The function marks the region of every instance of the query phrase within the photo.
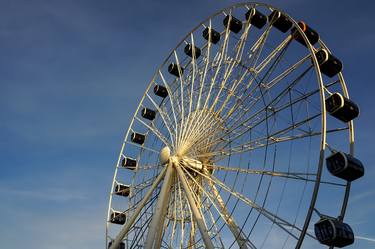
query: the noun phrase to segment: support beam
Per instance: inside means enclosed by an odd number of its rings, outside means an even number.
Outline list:
[[[208,181],[209,185],[213,192],[213,196],[215,197],[216,202],[217,202],[221,212],[222,213],[229,228],[235,238],[238,245],[240,249],[248,249],[247,245],[246,244],[248,240],[244,237],[235,221],[231,216],[226,207],[224,202],[221,197],[217,189],[213,184],[211,181]],[[252,247],[255,248],[255,247],[256,246]]]
[[[191,190],[188,184],[184,174],[182,170],[178,164],[174,164],[174,165],[176,169],[179,179],[181,182],[187,198],[192,211],[193,215],[198,227],[204,242],[205,246],[205,248],[210,249],[214,249],[214,246],[212,242],[208,233],[208,231],[204,222],[203,223],[203,218],[200,211],[197,206],[192,195]]]
[[[188,248],[189,249],[193,249],[195,248],[194,244],[195,246],[195,229],[194,220],[191,216],[191,229],[189,237]]]
[[[144,248],[149,249],[155,248],[156,249],[160,248],[160,241],[158,241],[162,239],[161,233],[163,229],[164,225],[164,218],[165,214],[169,201],[170,192],[172,180],[172,176],[174,171],[171,161],[167,165],[167,170],[162,187],[159,194],[157,205],[154,212],[152,220],[149,227],[147,236]]]
[[[127,222],[116,237],[109,249],[115,249],[119,248],[120,243],[129,231],[139,214],[145,205],[152,195],[153,192],[163,178],[166,172],[166,166],[161,172],[147,192],[142,200],[138,205],[132,216]]]

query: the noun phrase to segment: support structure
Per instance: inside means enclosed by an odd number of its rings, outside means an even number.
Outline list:
[[[198,228],[200,232],[205,245],[205,248],[210,249],[214,249],[214,246],[212,242],[205,224],[203,221],[203,218],[201,213],[196,204],[194,199],[192,195],[191,189],[190,189],[184,174],[182,170],[178,164],[174,164],[175,167],[180,181],[181,181],[184,190],[193,214],[195,220],[197,224]]]
[[[148,232],[144,248],[149,249],[156,248],[156,249],[160,248],[162,236],[162,232],[164,225],[164,218],[167,207],[169,202],[170,190],[172,182],[172,176],[174,172],[174,169],[170,160],[167,167],[167,170],[162,187],[160,191],[156,208],[148,230]]]
[[[227,209],[224,202],[221,197],[216,187],[213,185],[211,181],[208,181],[209,184],[215,198],[221,211],[230,230],[235,238],[240,249],[248,249],[246,243],[248,240],[244,237],[234,219],[232,218]]]
[[[119,248],[120,243],[129,231],[139,214],[145,205],[152,195],[153,192],[163,178],[166,172],[166,168],[164,168],[145,195],[141,202],[138,205],[132,216],[127,222],[116,237],[109,249],[115,249]]]

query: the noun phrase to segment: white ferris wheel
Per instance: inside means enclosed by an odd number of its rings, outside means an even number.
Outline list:
[[[342,71],[343,65],[321,40],[318,32],[303,21],[296,21],[283,11],[265,4],[251,2],[228,7],[207,18],[186,35],[157,70],[142,98],[127,130],[116,166],[110,195],[106,229],[106,247],[111,249],[154,248],[297,248],[343,247],[354,243],[354,233],[344,219],[349,196],[351,182],[364,175],[364,167],[354,156],[354,132],[353,121],[359,114],[359,108],[349,97]]]

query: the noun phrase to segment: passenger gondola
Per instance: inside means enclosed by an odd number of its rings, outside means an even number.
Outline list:
[[[159,85],[155,85],[154,87],[154,91],[155,95],[159,96],[160,97],[164,98],[168,96],[168,92],[166,88],[166,87]]]
[[[182,74],[183,74],[184,70],[181,66],[174,63],[171,63],[168,67],[168,72],[173,75],[179,78]]]
[[[342,71],[343,66],[341,61],[332,55],[326,50],[325,49],[321,49],[315,53],[316,57],[317,58],[320,70],[322,73],[329,77],[332,77],[336,75],[340,72]]]
[[[137,161],[134,159],[127,157],[125,157],[122,159],[121,166],[126,168],[129,169],[133,170],[135,169],[137,165]]]
[[[354,119],[359,116],[359,109],[358,105],[349,99],[343,96],[339,93],[333,93],[332,95],[325,100],[326,108],[330,115],[344,122],[348,122]]]
[[[224,26],[230,30],[235,33],[239,33],[242,28],[242,21],[238,19],[231,15],[228,15],[224,18],[223,22]]]
[[[329,217],[323,217],[315,224],[314,228],[316,237],[320,243],[329,246],[337,247],[341,248],[353,244],[354,240],[354,236],[353,232],[351,228],[348,224],[342,222],[337,219]]]
[[[131,136],[131,141],[138,144],[143,145],[145,140],[145,135],[143,134],[138,133],[134,132],[133,132]]]
[[[196,47],[189,43],[189,44],[186,45],[184,49],[184,53],[192,58],[194,54],[194,56],[195,60],[197,58],[201,55],[201,52],[200,48]]]
[[[117,249],[125,249],[125,243],[124,242],[120,242],[119,247],[118,245]],[[109,242],[108,247],[108,249],[110,248],[113,242],[111,242],[113,241]]]
[[[360,160],[350,155],[343,152],[336,152],[326,158],[326,163],[328,171],[333,175],[342,179],[349,181],[353,181],[363,176],[364,174],[364,169],[363,165]]]
[[[212,28],[206,27],[203,32],[202,34],[204,38],[205,39],[210,42],[214,44],[217,44],[220,40],[220,33],[215,30]]]
[[[154,120],[156,115],[156,112],[153,110],[147,108],[143,108],[141,113],[142,117],[147,119],[150,120]]]
[[[120,225],[124,225],[126,221],[126,214],[122,212],[113,210],[111,214],[110,221],[111,223]]]
[[[272,26],[273,26],[282,32],[285,33],[293,26],[293,24],[285,15],[280,12],[276,10],[275,10],[269,15],[268,19],[270,22]]]
[[[302,30],[304,34],[305,34],[311,45],[312,45],[316,44],[319,40],[319,34],[313,29],[303,22],[301,20],[299,23],[298,21],[298,25]],[[302,45],[307,46],[307,45],[301,34],[299,32],[296,27],[293,27],[291,31],[292,37],[297,41],[302,44]]]
[[[114,194],[125,197],[128,197],[130,193],[130,187],[129,185],[119,184],[121,183],[116,183],[114,190]]]
[[[263,14],[259,11],[254,8],[251,8],[250,10],[245,13],[246,20],[249,20],[250,18],[250,23],[256,27],[256,28],[260,29],[264,27],[264,26],[267,22],[267,16]]]

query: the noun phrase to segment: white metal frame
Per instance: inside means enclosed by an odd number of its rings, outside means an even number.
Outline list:
[[[110,211],[112,207],[112,195],[120,166],[121,159],[124,155],[126,146],[136,146],[145,151],[157,154],[158,149],[132,143],[127,140],[136,123],[141,125],[175,153],[166,166],[155,165],[155,172],[151,186],[142,188],[140,192],[143,198],[134,207],[129,204],[134,210],[131,216],[116,237],[110,249],[115,249],[127,235],[159,185],[163,181],[159,194],[153,205],[153,214],[144,243],[145,248],[161,248],[163,233],[171,226],[172,241],[177,234],[176,216],[173,222],[165,223],[169,205],[173,205],[174,215],[181,212],[180,230],[182,239],[186,236],[184,216],[190,217],[191,227],[190,226],[189,243],[193,249],[195,243],[195,224],[197,226],[206,248],[215,248],[202,209],[212,216],[211,211],[198,204],[199,196],[193,191],[194,187],[220,214],[221,219],[225,222],[240,248],[256,248],[232,217],[216,186],[218,186],[235,198],[242,201],[278,226],[296,240],[296,248],[301,248],[305,235],[314,238],[307,230],[311,220],[321,184],[335,185],[346,188],[339,219],[344,218],[350,191],[350,183],[340,184],[321,180],[328,133],[341,131],[347,128],[327,129],[327,116],[325,104],[326,87],[331,86],[324,82],[315,54],[317,49],[311,45],[295,20],[285,13],[269,5],[258,3],[245,3],[231,6],[213,15],[193,29],[176,47],[160,67],[148,87],[132,119],[119,155],[113,180],[108,209],[106,232],[106,246],[108,237]],[[178,50],[188,39],[194,48],[195,42],[194,33],[202,27],[211,27],[212,19],[223,14],[229,14],[237,8],[249,8],[260,7],[281,12],[290,20],[306,42],[308,54],[274,78],[257,86],[259,75],[273,62],[278,60],[278,55],[287,48],[292,39],[290,34],[263,59],[259,61],[272,26],[269,24],[251,49],[249,58],[245,58],[244,49],[247,37],[251,29],[251,24],[247,21],[236,48],[235,58],[230,58],[227,51],[232,41],[229,25],[222,33],[222,45],[212,59],[212,43],[208,42],[202,49],[202,56],[206,58],[201,66],[195,57],[191,58],[190,89],[185,89],[187,79],[180,77],[173,82],[169,81],[163,72],[171,58],[179,65],[187,62],[179,57]],[[264,95],[309,60],[312,60],[312,67],[315,71],[318,89],[293,101],[304,101],[315,93],[320,95],[320,113],[303,120],[273,134],[232,147],[214,150],[223,138],[219,133],[226,129],[222,124],[241,117],[236,111],[241,105],[226,106],[233,97],[229,94],[224,98],[224,92],[236,92],[246,78],[251,78],[245,87],[251,91],[248,95],[243,94],[238,98],[251,102],[253,106],[264,100],[263,91],[257,89],[264,87]],[[239,192],[232,189],[217,178],[208,169],[215,171],[223,170],[237,172],[243,174],[258,174],[314,182],[314,187],[303,227],[299,227],[271,212]],[[231,167],[218,165],[214,162],[210,164],[206,163],[202,172],[191,165],[181,165],[180,162],[189,150],[194,160],[203,160],[209,157],[223,158],[238,153],[242,153],[274,144],[313,136],[320,136],[320,155],[316,173],[310,174],[299,172],[287,172],[267,171],[262,169],[254,170],[247,170],[237,166]],[[259,125],[276,113],[296,104],[292,102],[269,114],[267,109],[263,109],[240,124],[229,127],[227,131],[231,132],[243,126],[237,136],[240,137],[254,127],[254,123],[246,124],[257,117]],[[149,101],[160,116],[160,120],[167,132],[163,134],[153,122],[149,123],[139,118],[138,114],[145,101]],[[309,134],[300,133],[294,136],[287,135],[291,130],[295,130],[300,126],[320,116],[321,122],[320,130]],[[160,102],[149,93],[157,81],[169,90],[167,100]],[[249,70],[245,70],[238,80],[230,85],[229,79],[235,67],[243,66],[242,61],[251,63]],[[354,155],[354,129],[353,122],[349,122],[347,129],[349,133],[349,152]],[[344,96],[349,97],[343,76],[340,72],[338,78]],[[208,193],[204,186],[191,175],[192,172],[200,177],[202,182],[206,182],[213,194]],[[142,170],[149,170],[154,167],[145,165],[134,173],[142,175]],[[198,96],[193,95],[196,80],[200,83]],[[261,94],[253,100],[251,94],[259,90]],[[323,42],[319,40],[319,46],[329,51]],[[165,102],[169,103],[169,114],[164,108]],[[204,92],[204,85],[209,82],[208,92]],[[171,198],[170,193],[174,194],[174,204],[170,203]],[[177,90],[172,90],[172,84],[177,86]],[[211,78],[207,79],[210,70]],[[206,151],[198,150],[206,147]],[[298,83],[292,82],[291,87]],[[184,99],[185,94],[190,99]],[[187,204],[187,210],[182,206]],[[297,235],[291,230],[298,231]],[[180,247],[184,246],[182,240]],[[275,104],[279,99],[274,99]]]

